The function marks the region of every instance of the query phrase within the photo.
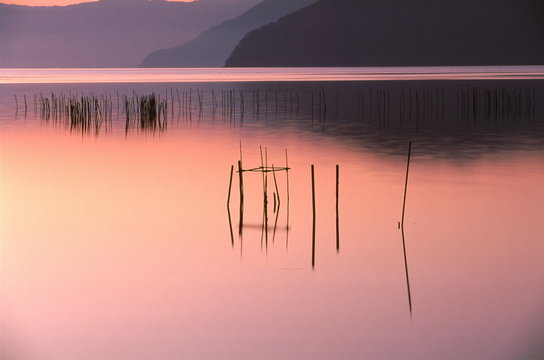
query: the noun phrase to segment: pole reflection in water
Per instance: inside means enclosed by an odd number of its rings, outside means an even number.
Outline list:
[[[132,106],[132,89],[141,94],[157,93],[155,84],[8,87],[0,87],[0,94],[1,180],[0,224],[3,349],[6,358],[57,359],[88,358],[96,359],[215,358],[219,349],[225,358],[263,358],[263,348],[271,358],[448,358],[537,358],[541,354],[527,344],[542,344],[543,252],[544,146],[542,84],[511,83],[451,83],[393,83],[325,84],[327,98],[319,90],[322,84],[237,84],[236,92],[221,93],[222,85],[183,86],[169,95],[167,111],[161,111],[161,125],[166,113],[168,126],[161,131],[152,118],[136,123],[138,108]],[[261,175],[243,171],[231,180],[244,182],[239,195],[232,183],[225,217],[226,165],[234,164],[233,173],[261,162],[259,151],[244,153],[237,165],[237,144],[241,139],[248,148],[290,149],[285,180],[277,176],[275,220],[270,218],[273,210],[272,192],[268,198],[268,226],[264,227]],[[67,94],[95,93],[100,104],[76,119],[70,135],[71,117],[62,115],[62,97],[51,98],[51,92]],[[262,104],[255,98],[256,113],[252,120],[248,90],[261,88],[261,94],[278,94],[277,106]],[[24,98],[41,92],[50,96],[41,118],[41,99],[37,97],[24,122]],[[315,164],[316,219],[313,223],[309,164]],[[264,169],[277,173],[280,161],[263,153]],[[130,103],[129,129],[125,138],[126,113],[121,103],[125,93]],[[404,219],[398,218],[400,188],[405,183]],[[414,140],[414,159],[406,164],[406,139]],[[342,164],[341,193],[333,175],[335,165]],[[244,92],[244,123],[240,125],[240,87]],[[118,111],[113,111],[109,95],[119,91]],[[406,292],[417,319],[406,313]],[[398,230],[389,225],[401,220],[402,254]],[[12,119],[16,109],[14,93],[18,96],[18,120]],[[311,127],[311,112],[321,125]],[[220,96],[209,102],[210,89]],[[248,339],[247,346],[237,346],[241,338]],[[259,230],[263,237],[263,250],[259,249]],[[338,98],[339,118],[333,115]],[[328,118],[322,121],[327,100]],[[318,94],[311,108],[311,93]],[[285,247],[277,240],[285,234]],[[265,252],[266,231],[270,241]],[[96,123],[101,130],[95,138]]]
[[[405,238],[404,225],[405,216],[406,202],[408,183],[408,178],[409,174],[411,153],[412,143],[409,143],[408,153],[406,173],[405,182],[403,203],[401,223],[401,227],[403,250],[404,260],[406,279],[407,291],[409,307],[410,315],[412,315],[412,301],[410,284],[408,267]]]

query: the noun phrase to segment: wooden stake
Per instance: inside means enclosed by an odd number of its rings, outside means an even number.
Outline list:
[[[409,143],[408,156],[405,183],[403,206],[401,224],[401,228],[403,247],[403,251],[405,268],[405,272],[407,285],[408,299],[409,304],[410,316],[412,313],[412,304],[411,293],[408,268],[406,249],[406,245],[404,233],[404,227],[405,209],[408,180],[409,170],[411,154],[411,142]]]
[[[312,209],[313,213],[312,230],[312,269],[316,268],[315,267],[315,236],[316,220],[316,216],[315,195],[315,181],[314,170],[314,166],[312,163],[311,168],[311,172],[312,194]]]
[[[243,181],[243,177],[242,162],[240,161],[238,161],[239,182],[240,200],[240,206],[242,206],[244,202],[244,198]]]
[[[340,248],[339,227],[339,166],[337,163],[336,168],[336,249],[338,253]]]
[[[234,167],[235,166],[231,165],[230,176],[229,184],[228,195],[227,202],[227,206],[228,208],[230,204],[231,192],[233,176],[233,171]]]

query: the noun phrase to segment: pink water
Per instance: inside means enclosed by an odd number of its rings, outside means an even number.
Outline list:
[[[397,226],[401,215],[406,166],[407,141],[399,155],[386,149],[387,134],[368,145],[301,121],[283,129],[260,121],[234,126],[219,119],[183,120],[162,133],[124,132],[118,128],[98,136],[80,134],[42,122],[30,112],[26,119],[4,111],[0,139],[0,279],[1,359],[359,359],[363,358],[480,359],[539,359],[544,353],[544,222],[544,152],[517,139],[517,146],[507,145],[500,151],[486,151],[469,142],[455,149],[479,149],[468,159],[433,151],[433,137],[414,141],[407,198],[405,232],[413,311],[409,311],[401,233]],[[260,173],[245,173],[244,228],[240,237],[238,181],[235,174],[230,209],[233,231],[232,241],[226,204],[230,169],[238,160],[241,140],[244,167],[260,167],[260,146],[267,147],[268,165],[285,166],[285,148],[289,157],[289,220],[287,216],[287,186],[285,172],[276,173],[281,202],[277,220],[270,201],[268,234],[262,232],[262,179]],[[311,267],[312,241],[311,163],[316,169],[316,234],[315,267]],[[335,165],[340,164],[339,230],[340,250],[336,251]],[[269,176],[269,192],[275,191]]]
[[[0,84],[74,83],[130,83],[139,82],[143,83],[232,82],[256,82],[271,81],[282,82],[305,81],[319,82],[328,81],[373,81],[396,80],[473,80],[506,79],[544,79],[544,66],[476,66],[472,67],[440,67],[354,68],[192,68],[170,69],[165,68],[149,69],[128,68],[124,69],[115,68],[111,69],[0,69]]]

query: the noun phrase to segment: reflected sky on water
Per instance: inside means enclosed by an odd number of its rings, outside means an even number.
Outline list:
[[[544,330],[543,243],[544,155],[542,144],[542,85],[538,82],[446,82],[392,83],[127,84],[3,85],[0,89],[0,202],[2,355],[7,358],[57,359],[242,358],[268,359],[407,358],[452,358],[483,359],[539,358]],[[72,126],[69,118],[44,117],[33,98],[64,94],[111,97],[112,121],[97,132]],[[143,130],[134,120],[127,131],[125,110],[117,110],[117,94],[131,96],[156,93],[173,100],[164,131]],[[231,166],[239,161],[241,141],[243,169],[285,165],[288,149],[289,201],[286,173],[268,174],[268,209],[263,211],[263,178],[260,172],[244,172],[244,205],[241,219],[238,174],[233,175],[229,212],[226,206]],[[410,315],[400,228],[409,140],[413,143],[406,204],[405,235],[413,311]],[[312,243],[311,167],[315,166],[316,221],[314,247]],[[338,218],[339,248],[337,252],[335,176],[336,164],[340,169]],[[223,97],[227,89],[236,89],[235,109],[224,108]],[[188,110],[182,97],[190,92],[192,103]],[[273,193],[279,194],[281,205],[274,209]],[[201,115],[197,89],[204,92]],[[242,117],[240,90],[244,95],[244,113]],[[218,102],[214,112],[212,88]],[[267,157],[261,161],[260,146]]]

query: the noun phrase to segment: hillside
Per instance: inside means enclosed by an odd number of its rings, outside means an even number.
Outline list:
[[[283,16],[315,2],[317,0],[265,0],[241,15],[203,32],[195,38],[177,47],[155,51],[146,57],[139,66],[146,67],[212,67],[223,66],[234,48],[246,33],[274,21]]]
[[[284,17],[273,23],[251,32],[244,37],[226,62],[226,66],[388,66],[511,65],[544,64],[544,2],[540,0],[462,0],[449,2],[432,0],[321,0],[314,4]]]
[[[145,55],[157,48],[173,46],[181,41],[191,39],[204,30],[242,13],[260,0],[200,0],[192,3],[176,2],[160,0],[102,0],[97,2],[91,2],[67,6],[34,7],[0,4],[0,67],[136,67]]]

